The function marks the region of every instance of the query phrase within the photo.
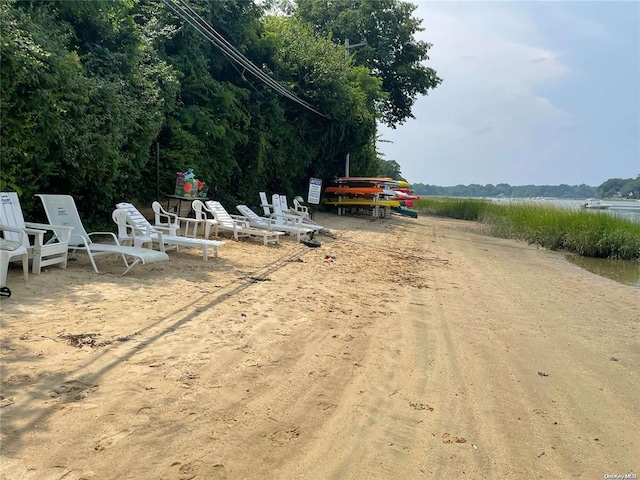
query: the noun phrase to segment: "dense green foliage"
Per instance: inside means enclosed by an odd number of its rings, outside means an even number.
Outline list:
[[[36,191],[72,192],[82,203],[104,211],[112,208],[112,199],[145,185],[143,177],[148,158],[148,149],[163,122],[163,113],[177,89],[175,77],[151,46],[152,39],[145,34],[123,2],[2,2],[2,59],[1,110],[2,141],[0,147],[3,187],[5,182],[21,188],[27,210]]]
[[[640,174],[635,179],[631,178],[627,179],[614,178],[606,181],[597,187],[596,196],[599,198],[625,198],[640,199]]]
[[[490,184],[484,185],[475,184],[450,186],[446,187],[416,183],[413,188],[417,194],[436,196],[481,198],[486,197],[534,198],[539,197],[564,198],[625,198],[636,199],[640,198],[640,174],[639,177],[626,179],[615,178],[607,180],[597,187],[588,186],[584,184],[578,185],[533,185],[513,186],[504,183],[495,185]]]
[[[189,0],[194,9],[241,53],[291,91],[330,118],[323,117],[278,94],[237,65],[161,3],[136,0],[52,0],[47,2],[2,0],[0,29],[0,131],[0,188],[20,191],[25,214],[30,217],[35,208],[33,192],[72,193],[84,218],[106,221],[116,201],[149,202],[156,194],[156,142],[160,147],[160,194],[173,193],[177,171],[193,168],[197,176],[210,186],[209,194],[230,205],[241,202],[256,205],[258,190],[303,195],[311,175],[329,182],[343,173],[345,154],[351,153],[351,175],[376,175],[388,167],[375,150],[376,122],[386,115],[382,107],[389,97],[388,79],[372,74],[372,65],[345,61],[344,49],[303,19],[304,15],[274,17],[265,14],[265,3],[242,0]],[[413,9],[395,0],[390,5],[405,12],[393,20],[408,23],[395,25],[394,42],[402,41],[411,46],[418,24],[408,15]],[[415,88],[405,83],[406,94],[411,98],[428,88],[417,75]],[[425,49],[416,47],[420,51],[403,59],[411,64],[424,58]],[[410,102],[403,105],[405,117],[410,111]],[[374,62],[375,52],[369,52],[369,60]]]
[[[571,209],[550,205],[540,205],[526,202],[499,204],[490,201],[474,199],[424,198],[416,202],[415,208],[425,213],[459,219],[482,221],[493,235],[505,238],[513,238],[554,250],[564,250],[590,257],[640,260],[640,224],[600,212]]]
[[[397,0],[295,0],[296,6],[295,15],[312,26],[317,33],[325,35],[344,47],[346,39],[352,44],[367,43],[349,52],[357,65],[364,65],[375,75],[382,80],[382,88],[387,95],[381,105],[383,121],[392,128],[412,117],[411,110],[418,95],[426,95],[428,91],[437,87],[442,81],[434,70],[422,64],[427,58],[431,44],[415,39],[415,34],[424,30],[421,26],[422,20],[412,16],[416,6],[410,3]]]

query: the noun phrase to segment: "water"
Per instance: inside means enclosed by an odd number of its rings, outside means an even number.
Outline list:
[[[616,260],[584,257],[571,254],[566,257],[571,262],[591,272],[625,284],[632,285],[640,288],[640,262],[628,260]]]

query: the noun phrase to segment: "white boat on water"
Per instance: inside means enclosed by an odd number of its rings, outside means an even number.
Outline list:
[[[594,199],[589,199],[586,203],[582,204],[583,208],[590,209],[599,209],[597,210],[607,209],[611,207],[611,205],[606,203],[602,203],[600,200]]]

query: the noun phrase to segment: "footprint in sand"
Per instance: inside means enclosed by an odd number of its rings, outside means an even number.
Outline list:
[[[292,441],[300,436],[299,430],[297,426],[292,428],[280,429],[275,431],[268,435],[269,439],[275,444],[282,446],[286,442]]]
[[[31,383],[35,380],[32,376],[25,374],[21,374],[23,375],[13,375],[8,378],[3,382],[6,386],[19,385],[25,384],[27,383]]]
[[[78,401],[84,399],[90,394],[97,390],[98,386],[79,381],[72,380],[57,387],[50,393],[50,397],[55,398],[59,398],[64,401]]]
[[[171,465],[170,472],[162,476],[161,480],[180,480],[201,479],[199,478],[210,480],[226,480],[228,476],[224,464],[212,462],[196,461],[197,462],[189,463],[175,462]]]
[[[105,436],[101,439],[99,441],[93,449],[99,452],[102,451],[113,446],[123,439],[130,435],[132,433],[128,431],[121,431],[111,435]]]
[[[152,409],[149,405],[144,407],[140,408],[132,420],[131,425],[135,427],[142,427],[148,425],[151,421],[151,413]]]
[[[442,438],[443,443],[448,444],[455,443],[462,444],[460,443],[465,443],[468,441],[463,437],[459,437],[453,436],[448,433],[443,433]]]

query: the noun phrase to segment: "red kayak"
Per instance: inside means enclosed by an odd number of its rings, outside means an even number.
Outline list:
[[[396,193],[395,200],[419,200],[421,196],[417,195],[413,195],[408,193],[406,193],[400,189],[394,189],[393,191]]]

